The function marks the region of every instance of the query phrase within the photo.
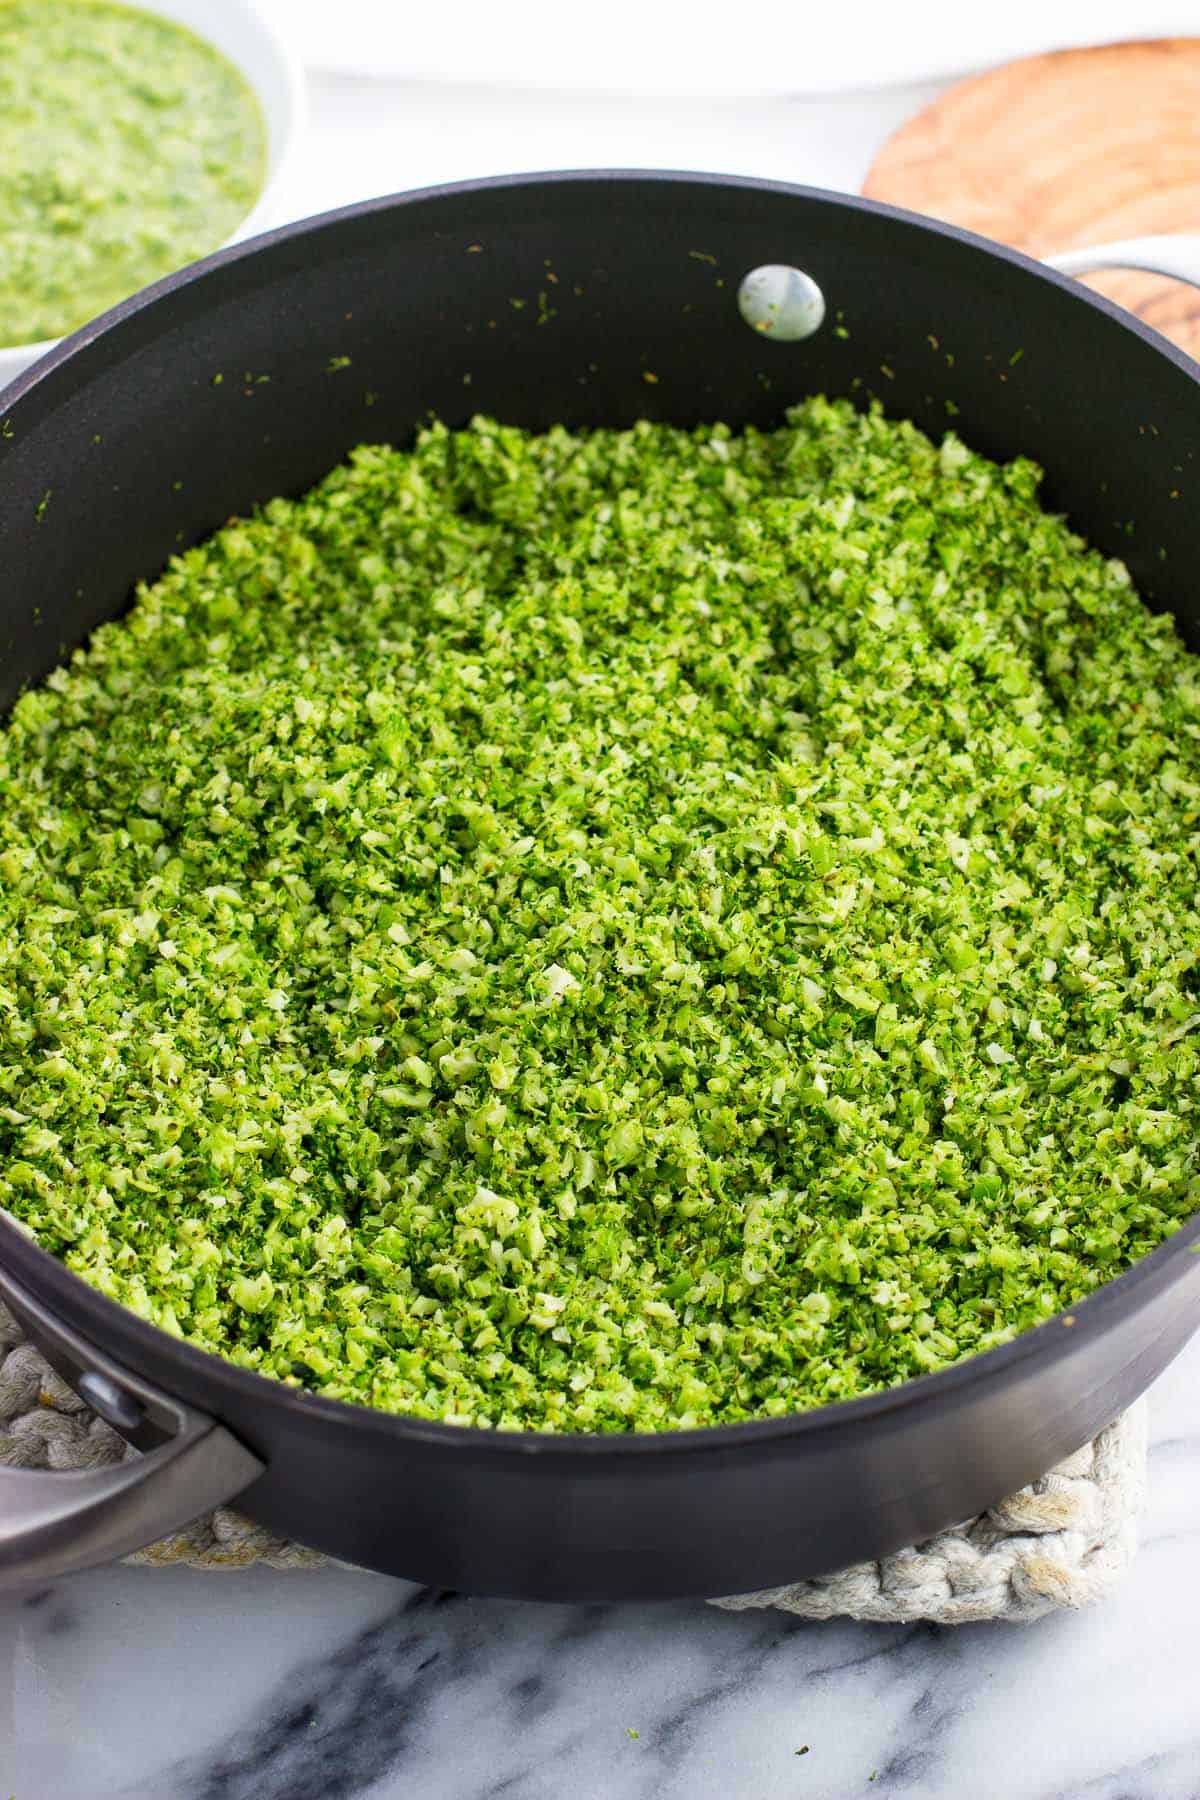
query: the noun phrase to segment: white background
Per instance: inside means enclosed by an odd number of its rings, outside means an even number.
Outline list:
[[[807,100],[786,97],[730,98],[619,96],[530,88],[509,90],[465,83],[441,84],[330,74],[312,80],[309,140],[299,160],[295,192],[283,198],[295,216],[373,195],[465,177],[541,169],[591,167],[668,167],[757,175],[857,191],[875,150],[889,133],[940,90],[938,83]]]
[[[569,167],[669,167],[759,175],[857,191],[880,143],[951,80],[1005,58],[1080,43],[1200,31],[1200,0],[842,0],[749,0],[749,4],[608,0],[602,8],[571,0],[449,0],[270,0],[310,68],[313,118],[290,209],[296,215],[371,195],[476,175]]]
[[[571,0],[457,0],[408,0],[276,0],[311,67],[389,76],[661,94],[810,94],[951,76],[1029,52],[1125,38],[1186,34],[1200,27],[1198,0],[907,0],[809,0],[755,0],[737,7],[726,0],[691,0],[687,5],[656,0],[606,0],[602,7]]]

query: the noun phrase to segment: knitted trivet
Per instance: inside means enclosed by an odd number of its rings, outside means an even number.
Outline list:
[[[810,1619],[842,1616],[872,1621],[952,1623],[995,1618],[1025,1620],[1094,1602],[1109,1590],[1132,1559],[1145,1484],[1147,1422],[1141,1401],[1089,1444],[1045,1476],[974,1519],[918,1546],[823,1577],[712,1602],[730,1610],[773,1606]],[[59,1379],[0,1306],[0,1465],[63,1470],[98,1466],[135,1453]],[[220,1508],[182,1531],[128,1558],[131,1563],[221,1569],[263,1563],[276,1568],[314,1567],[330,1561],[318,1552],[278,1539],[229,1508]]]

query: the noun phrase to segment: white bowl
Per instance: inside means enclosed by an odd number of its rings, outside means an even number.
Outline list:
[[[226,243],[233,243],[271,227],[291,216],[285,198],[306,116],[305,86],[301,66],[268,9],[256,0],[131,0],[138,9],[176,21],[219,49],[239,71],[258,98],[267,129],[267,165],[264,186],[253,208]],[[0,347],[0,388],[59,342],[53,339],[34,343]]]

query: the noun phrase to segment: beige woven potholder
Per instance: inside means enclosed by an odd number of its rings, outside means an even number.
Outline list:
[[[1145,1485],[1147,1420],[1142,1401],[1053,1471],[976,1518],[915,1547],[820,1578],[712,1602],[731,1611],[770,1606],[807,1618],[845,1617],[884,1622],[933,1621],[947,1624],[985,1619],[1032,1620],[1054,1610],[1092,1604],[1111,1588],[1132,1559]],[[61,1470],[100,1466],[127,1454],[125,1443],[64,1384],[0,1306],[0,1465]],[[219,1508],[186,1529],[128,1558],[133,1564],[228,1569],[260,1563],[288,1569],[322,1566],[330,1560],[319,1553],[277,1538],[231,1509]]]

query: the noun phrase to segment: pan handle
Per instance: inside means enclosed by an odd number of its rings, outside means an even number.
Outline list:
[[[1078,276],[1104,269],[1119,268],[1142,270],[1177,279],[1200,289],[1200,235],[1168,234],[1117,241],[1097,246],[1065,251],[1043,258],[1047,265],[1062,274]]]
[[[118,1364],[67,1327],[6,1272],[0,1268],[0,1297],[56,1370],[96,1412],[144,1453],[107,1467],[83,1471],[46,1472],[0,1467],[0,1593],[47,1581],[121,1557],[185,1526],[204,1512],[233,1498],[263,1472],[264,1463],[215,1420],[171,1397]]]

